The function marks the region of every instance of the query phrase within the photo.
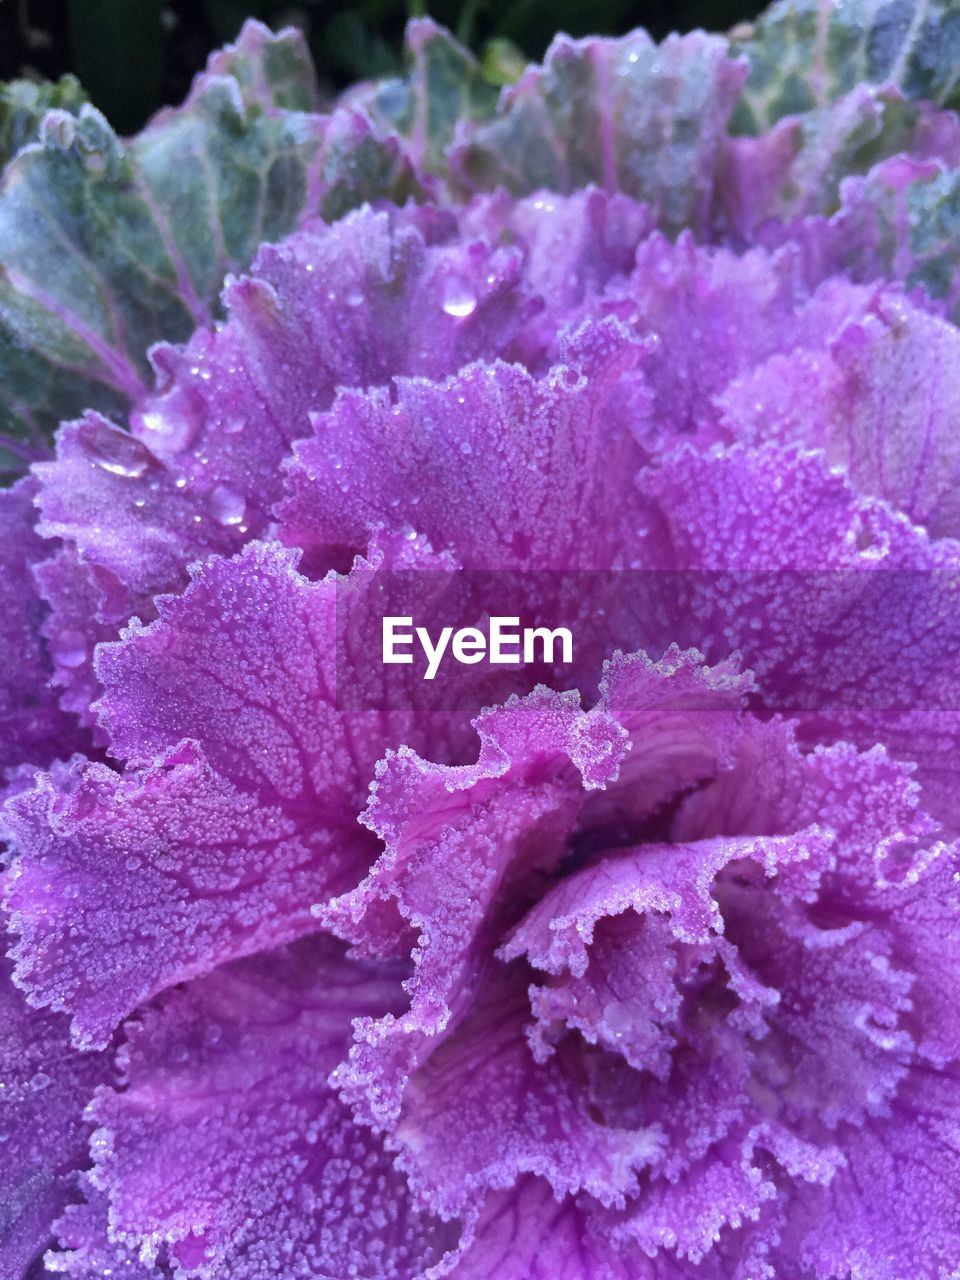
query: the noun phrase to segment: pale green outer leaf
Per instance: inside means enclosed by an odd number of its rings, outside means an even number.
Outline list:
[[[610,190],[619,190],[650,204],[662,226],[673,233],[688,225],[702,229],[708,216],[722,138],[748,69],[743,61],[730,59],[726,39],[697,32],[683,37],[672,36],[657,47],[642,30],[617,40],[556,38],[542,67],[530,67],[516,84],[504,90],[494,119],[461,132],[461,142],[452,159],[455,177],[468,189],[491,189],[499,185],[518,195],[544,188],[564,193],[593,183]]]
[[[321,106],[314,68],[308,48],[300,33],[291,27],[275,34],[262,24],[250,22],[245,25],[240,41],[212,54],[207,63],[207,74],[229,76],[235,79],[245,102],[294,111],[317,112]]]
[[[897,86],[907,98],[928,100],[949,107],[960,107],[960,8],[954,0],[778,0],[752,28],[734,33],[734,47],[748,56],[751,66],[749,81],[734,118],[734,130],[752,134],[770,126],[784,116],[815,110],[839,99],[861,83]]]
[[[488,81],[474,57],[443,28],[426,18],[412,20],[407,27],[405,49],[408,67],[407,74],[360,87],[348,97],[351,104],[361,106],[379,127],[404,139],[407,150],[418,169],[437,174],[446,173],[448,153],[460,121],[486,120],[493,116],[499,96],[499,88]]]
[[[864,178],[851,179],[844,184],[842,205],[829,226],[833,251],[855,278],[869,279],[889,277],[904,281],[907,287],[921,285],[932,298],[942,301],[955,323],[960,323],[960,274],[958,270],[958,246],[960,242],[960,170],[900,157],[880,166]]]
[[[860,86],[835,104],[799,118],[802,140],[790,177],[794,191],[782,194],[794,196],[778,212],[780,216],[832,211],[838,202],[840,182],[849,174],[863,173],[880,159],[912,146],[919,122],[922,118],[920,107],[902,98],[868,90],[866,86]]]
[[[147,351],[158,340],[180,341],[212,317],[225,274],[246,267],[259,244],[283,237],[309,213],[340,215],[357,202],[386,195],[401,199],[415,191],[396,143],[374,139],[368,124],[349,113],[328,117],[288,109],[286,104],[315,105],[316,92],[309,60],[298,36],[288,32],[276,36],[249,22],[236,45],[216,54],[182,107],[161,112],[141,134],[124,145],[94,108],[84,105],[76,117],[61,109],[46,113],[39,143],[23,148],[7,166],[0,189],[0,469],[12,473],[43,450],[58,422],[90,408],[118,414],[153,381]]]
[[[772,217],[784,221],[819,214],[831,214],[839,207],[841,184],[848,176],[865,174],[882,161],[902,153],[923,157],[934,155],[960,159],[960,124],[954,114],[931,107],[929,103],[906,100],[898,90],[861,84],[837,102],[801,115],[786,117],[761,136],[736,136],[725,141],[715,230],[731,234],[742,243],[752,240],[761,226]]]
[[[86,99],[78,82],[72,75],[65,75],[57,83],[14,80],[0,86],[0,168],[23,146],[37,141],[41,122],[48,110],[58,108],[77,114]]]

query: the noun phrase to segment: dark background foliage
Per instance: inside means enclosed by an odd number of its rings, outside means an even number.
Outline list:
[[[429,12],[486,60],[493,78],[505,78],[523,61],[540,58],[554,32],[617,34],[642,25],[659,39],[670,31],[699,27],[721,31],[755,16],[763,6],[752,0],[563,0],[99,0],[0,0],[0,80],[24,75],[54,78],[72,71],[119,132],[134,132],[159,105],[180,101],[211,50],[234,37],[245,17],[256,16],[275,28],[293,22],[306,32],[324,85],[331,96],[356,79],[388,74],[400,67],[403,30],[408,17]]]

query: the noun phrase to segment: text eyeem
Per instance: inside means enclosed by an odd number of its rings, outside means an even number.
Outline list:
[[[564,627],[550,628],[541,626],[520,628],[520,617],[490,616],[486,630],[469,626],[455,630],[452,626],[443,627],[435,641],[425,626],[415,626],[412,616],[384,616],[382,620],[382,661],[385,665],[396,664],[412,665],[414,661],[413,648],[418,644],[426,661],[423,679],[429,681],[434,679],[445,656],[449,653],[458,664],[471,665],[482,663],[519,665],[539,662],[570,664],[573,659],[573,638],[570,630]]]

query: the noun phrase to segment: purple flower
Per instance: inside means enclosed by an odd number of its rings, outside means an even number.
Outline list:
[[[787,0],[749,36],[558,42],[499,99],[471,59],[431,23],[412,24],[407,77],[357,89],[322,117],[299,43],[254,25],[213,61],[187,100],[123,149],[91,107],[36,109],[42,140],[11,155],[0,195],[0,325],[9,330],[6,459],[26,474],[0,495],[0,759],[9,953],[0,988],[0,1280],[58,1274],[180,1280],[940,1280],[960,1275],[960,680],[960,336],[955,325],[958,133],[948,5],[916,10],[906,27],[825,7],[811,38],[806,9]],[[434,621],[457,602],[478,616],[519,587],[574,619],[578,656],[550,678],[465,668],[427,695],[408,671],[391,683],[363,629],[403,585]],[[36,278],[50,228],[23,203],[42,188],[74,209],[72,264]],[[188,140],[220,182],[194,189],[172,160]],[[116,230],[112,249],[89,237],[85,217]]]

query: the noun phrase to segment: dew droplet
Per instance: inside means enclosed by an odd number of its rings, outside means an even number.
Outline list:
[[[445,313],[455,318],[465,318],[472,314],[477,305],[477,297],[470,283],[461,276],[454,275],[447,278],[444,284],[442,296],[442,307]]]
[[[168,417],[158,411],[147,411],[138,416],[142,428],[154,435],[165,436],[171,435],[174,430],[174,425]]]
[[[85,638],[80,631],[69,629],[58,634],[51,644],[51,650],[56,661],[61,665],[70,669],[74,669],[82,665],[87,655],[87,648]]]
[[[346,295],[345,300],[348,306],[356,308],[363,304],[364,298],[363,292],[358,288],[352,288]]]
[[[134,479],[143,475],[148,466],[149,456],[143,446],[131,436],[118,433],[97,441],[90,455],[93,463],[110,474]]]
[[[242,495],[225,485],[218,485],[212,492],[210,498],[210,508],[215,520],[225,526],[236,526],[242,523],[246,508],[246,501]]]

